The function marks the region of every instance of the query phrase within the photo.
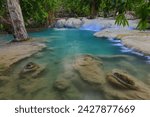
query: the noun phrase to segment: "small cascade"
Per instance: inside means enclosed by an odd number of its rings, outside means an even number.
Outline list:
[[[92,21],[88,23],[83,24],[80,28],[80,30],[84,30],[97,31],[95,32],[103,30],[105,28],[103,26],[98,23],[99,22],[95,20],[93,21]]]

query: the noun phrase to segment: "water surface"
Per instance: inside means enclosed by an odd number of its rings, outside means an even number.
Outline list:
[[[8,99],[105,99],[101,93],[93,89],[87,84],[83,81],[81,79],[76,73],[75,75],[73,70],[72,65],[76,57],[83,55],[89,54],[100,58],[104,65],[104,69],[106,73],[111,71],[111,70],[116,68],[124,70],[128,72],[132,75],[146,83],[148,83],[150,76],[149,70],[150,66],[146,57],[141,56],[134,54],[126,48],[122,46],[118,40],[112,40],[104,38],[97,38],[92,35],[96,32],[83,30],[71,29],[48,29],[40,32],[32,33],[28,34],[32,37],[36,37],[41,38],[46,40],[47,49],[44,50],[36,54],[31,57],[20,62],[13,66],[13,71],[12,69],[9,75],[15,79],[12,83],[12,86],[8,87],[8,89],[10,88],[12,89],[7,91],[12,95],[6,95]],[[24,65],[31,61],[41,65],[46,66],[46,70],[35,80],[17,80],[20,71]],[[53,86],[56,79],[61,79],[59,78],[64,78],[70,80],[70,86],[69,90],[65,91],[60,91],[56,90]],[[6,39],[9,40],[13,37],[7,36],[0,36],[0,40]],[[116,58],[112,56],[120,56]],[[13,83],[18,85],[13,85]]]

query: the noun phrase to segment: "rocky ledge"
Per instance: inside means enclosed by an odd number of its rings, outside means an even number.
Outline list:
[[[85,30],[89,30],[100,31],[100,30],[113,27],[113,28],[117,28],[121,26],[119,26],[115,25],[115,19],[109,18],[102,18],[100,17],[95,19],[79,18],[72,18],[64,19],[66,18],[58,19],[55,25],[55,28],[80,28]],[[138,20],[129,20],[129,23],[130,27],[135,28],[136,28],[138,24]],[[129,27],[124,27],[127,28]]]
[[[142,53],[146,55],[150,55],[150,31],[145,31],[133,30],[129,30],[122,28],[123,29],[118,29],[108,28],[110,29],[106,29],[100,32],[95,33],[94,36],[99,37],[103,37],[114,38],[121,39],[123,45],[128,46],[126,47],[132,48],[132,49]]]
[[[0,72],[7,71],[5,70],[9,69],[9,67],[19,61],[31,56],[32,55],[38,52],[39,51],[40,51],[46,47],[45,44],[38,42],[34,40],[34,41],[18,42],[14,42],[7,44],[6,45],[1,47],[0,50]]]

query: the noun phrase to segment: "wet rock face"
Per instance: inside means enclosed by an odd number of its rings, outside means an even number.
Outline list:
[[[60,91],[64,91],[68,89],[70,86],[70,82],[68,80],[64,79],[59,79],[55,81],[54,84],[54,88]]]
[[[24,78],[29,77],[36,78],[39,74],[43,72],[45,68],[44,66],[40,66],[37,64],[32,62],[28,62],[30,63],[27,63],[21,71],[20,74],[20,78]]]
[[[87,55],[77,58],[73,65],[74,68],[83,80],[89,84],[96,85],[100,86],[101,85],[105,83],[104,74],[104,72],[101,67],[102,67],[102,63],[98,61],[93,57],[89,55]]]

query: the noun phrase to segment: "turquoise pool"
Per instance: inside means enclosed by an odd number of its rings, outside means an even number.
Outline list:
[[[31,61],[46,66],[46,69],[39,77],[40,80],[36,82],[36,84],[31,87],[24,93],[20,90],[14,88],[13,90],[15,95],[10,95],[7,99],[105,99],[101,93],[93,89],[87,84],[83,81],[77,76],[73,74],[72,64],[77,56],[81,55],[85,55],[87,54],[95,56],[100,57],[105,67],[104,69],[106,73],[110,71],[114,68],[122,69],[125,70],[139,79],[146,83],[149,83],[150,75],[149,71],[150,67],[147,57],[141,56],[136,54],[130,50],[126,48],[121,45],[119,40],[102,38],[97,38],[92,35],[96,32],[83,30],[71,29],[47,29],[40,32],[30,33],[29,35],[32,37],[36,37],[41,38],[46,40],[47,49],[44,50],[34,55],[33,56],[22,61],[13,66],[13,71],[12,69],[10,73],[13,78],[16,79],[13,83],[20,83],[17,80],[18,74],[21,68],[27,63]],[[64,92],[57,91],[53,86],[56,79],[65,78],[70,80],[70,88],[68,91]],[[9,40],[13,37],[9,36],[4,36],[0,35],[0,40]],[[33,85],[28,81],[24,80],[23,82],[27,85]],[[118,56],[118,57],[114,59],[114,56]],[[124,58],[121,56],[127,56]]]

